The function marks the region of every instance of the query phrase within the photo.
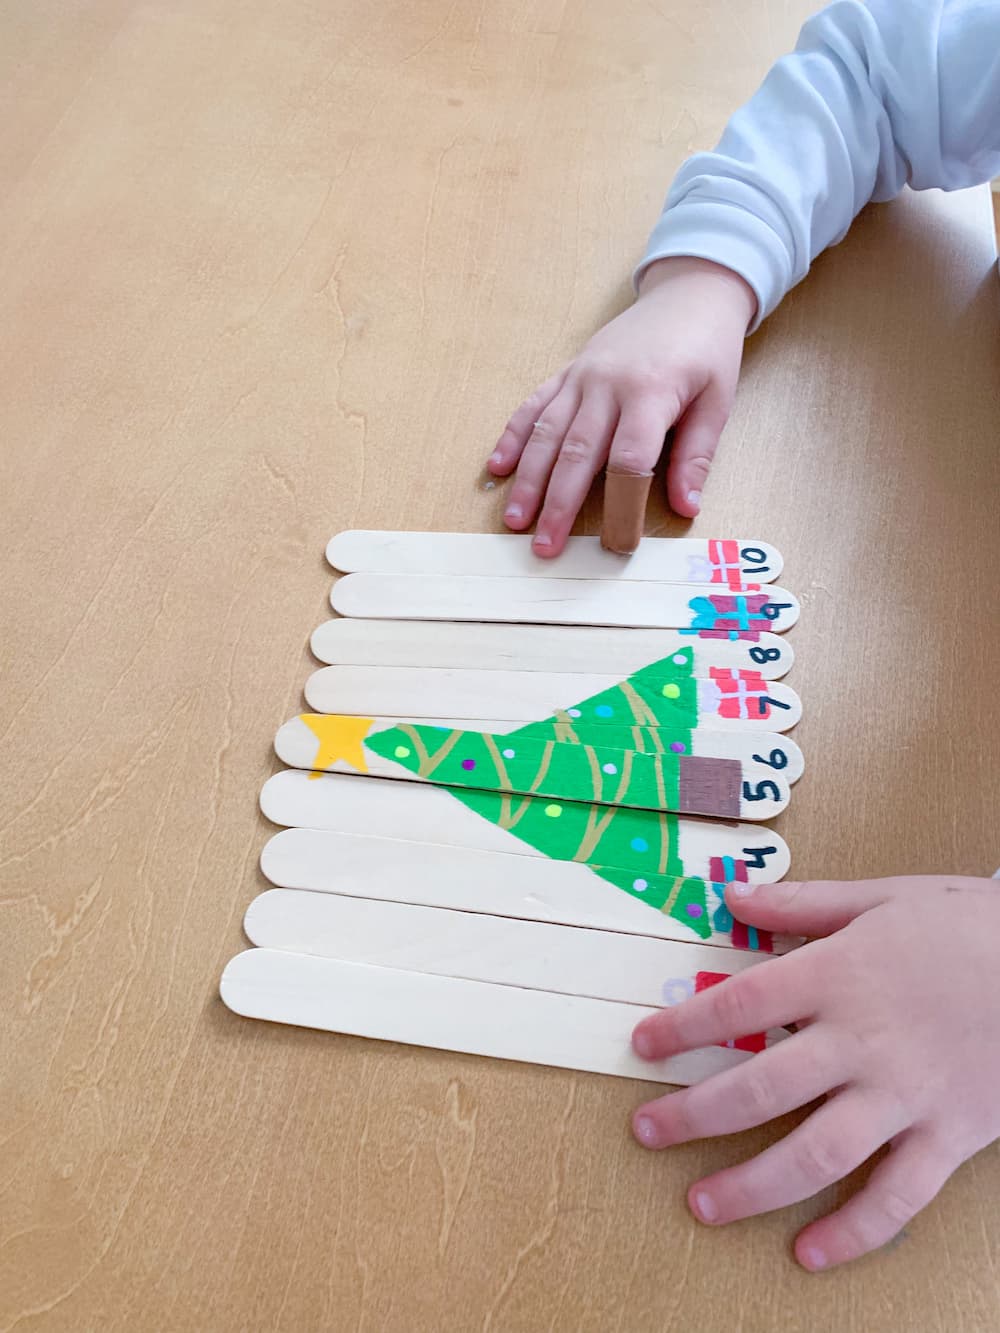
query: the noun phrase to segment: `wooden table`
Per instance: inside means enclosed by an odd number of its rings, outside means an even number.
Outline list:
[[[774,0],[593,4],[307,3],[303,0],[55,0],[29,5],[0,8],[0,479],[4,509],[2,854],[0,1327],[21,1330],[377,1330],[986,1330],[1000,1325],[1000,1154],[990,1150],[968,1165],[892,1254],[813,1280],[793,1266],[789,1238],[837,1194],[717,1233],[696,1227],[682,1204],[685,1183],[774,1139],[780,1128],[649,1156],[629,1139],[626,1116],[645,1090],[621,1080],[491,1062],[239,1021],[215,997],[222,964],[241,947],[240,915],[262,884],[255,861],[269,830],[255,808],[276,725],[297,709],[329,583],[321,548],[343,526],[498,529],[503,489],[485,489],[479,466],[510,408],[627,298],[627,276],[676,164],[712,139],[811,6]],[[777,542],[804,607],[793,682],[807,701],[800,737],[812,766],[783,825],[801,876],[943,870],[988,874],[1000,860],[998,750],[997,288],[986,192],[909,200],[867,214],[751,343],[741,395],[696,533],[748,532]],[[681,532],[657,502],[650,531]]]

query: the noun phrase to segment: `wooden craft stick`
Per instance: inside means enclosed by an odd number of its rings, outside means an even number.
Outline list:
[[[251,1018],[447,1050],[634,1078],[648,1082],[688,1084],[752,1058],[747,1052],[719,1047],[683,1054],[662,1062],[646,1063],[633,1054],[628,1040],[635,1023],[656,1010],[646,1007],[341,961],[268,949],[250,949],[230,961],[223,974],[219,994],[233,1012]]]
[[[371,618],[593,625],[647,628],[677,628],[708,633],[755,637],[763,631],[784,632],[798,620],[799,604],[786,590],[769,585],[766,591],[743,593],[711,589],[704,585],[612,580],[383,575],[358,573],[346,575],[333,586],[330,603],[338,615]]]
[[[705,894],[710,910],[695,918],[684,912],[677,916],[650,905],[640,895],[617,892],[584,864],[527,854],[513,859],[508,852],[324,830],[289,828],[273,836],[261,852],[261,869],[267,880],[280,887],[529,920],[733,948],[732,924],[718,914],[724,896],[721,886],[706,885]],[[739,947],[785,952],[793,942],[777,935],[768,939],[748,934]],[[766,872],[752,869],[747,878],[756,879]]]
[[[279,758],[291,767],[328,772],[361,772],[358,764],[324,743],[322,732],[328,725],[335,734],[342,722],[347,727],[367,721],[369,730],[360,733],[363,745],[365,736],[401,726],[426,725],[443,731],[468,730],[502,736],[514,729],[509,721],[494,719],[415,718],[380,716],[368,719],[341,719],[331,714],[303,714],[292,718],[280,728],[275,738],[275,750]],[[794,741],[778,733],[712,730],[701,727],[691,734],[690,753],[696,757],[738,760],[752,781],[764,780],[778,773],[785,782],[793,785],[802,775],[805,766],[802,751]],[[666,738],[655,746],[649,740],[650,729],[637,728],[639,743],[634,748],[657,752],[670,747]],[[367,747],[361,755],[352,747],[355,760],[359,758],[373,771]],[[397,766],[389,775],[403,779],[414,775]]]
[[[606,675],[477,670],[470,671],[429,668],[330,666],[315,671],[306,682],[305,696],[313,712],[378,716],[490,718],[512,722],[540,720],[560,712],[572,719],[575,707],[622,684],[621,679]],[[752,674],[727,673],[698,683],[690,721],[713,730],[787,731],[801,719],[801,703],[795,692],[781,682],[755,681]],[[619,711],[620,715],[611,714],[607,721],[635,725],[636,716]],[[588,722],[599,725],[602,720],[584,708]],[[594,706],[614,708],[611,702]]]
[[[311,775],[301,770],[284,770],[265,782],[260,799],[262,813],[275,824],[400,839],[410,843],[432,843],[564,860],[579,859],[579,850],[564,830],[580,813],[590,819],[587,803],[559,802],[560,814],[546,814],[553,804],[543,799],[508,802],[510,808],[499,816],[508,828],[492,820],[492,801],[503,807],[503,798],[484,793],[453,793],[448,789],[430,785],[389,782],[373,783],[363,776],[332,774]],[[773,829],[742,823],[729,823],[622,809],[592,845],[588,864],[620,867],[653,883],[654,875],[683,875],[721,883],[740,877],[736,871],[716,872],[720,862],[743,867],[750,882],[774,882],[787,875],[790,859],[787,846]],[[568,839],[564,847],[543,847],[527,838],[533,827],[550,827],[553,835]],[[615,819],[626,835],[623,846],[616,840]],[[662,866],[662,839],[669,839],[669,854]]]
[[[652,471],[637,475],[609,465],[605,474],[601,544],[609,552],[625,556],[632,555],[639,546],[644,530],[646,506],[653,477]]]
[[[518,577],[546,577],[717,584],[721,587],[774,581],[784,567],[780,553],[770,544],[754,539],[647,538],[628,560],[611,552],[625,548],[613,546],[603,547],[598,537],[571,537],[557,561],[542,559],[533,554],[531,535],[376,531],[354,530],[339,533],[330,540],[325,554],[330,565],[344,573]],[[615,503],[605,483],[605,530]],[[644,478],[641,508],[644,512],[648,480]],[[636,505],[641,536],[642,513]]]
[[[657,738],[657,747],[644,742],[644,752],[600,744],[600,734],[614,729],[599,726],[584,740],[548,739],[518,731],[506,736],[462,728],[452,729],[405,721],[380,728],[372,719],[324,714],[303,714],[280,729],[274,744],[280,759],[315,772],[363,773],[376,778],[438,783],[449,787],[590,801],[604,805],[757,821],[773,817],[787,806],[790,788],[774,759],[757,752],[750,733],[733,733],[743,741],[742,754],[693,753],[693,738],[685,732],[684,753],[673,752],[655,728],[644,732]],[[727,733],[714,733],[725,741]]]
[[[769,955],[731,950],[720,959],[720,950],[703,945],[470,912],[297,890],[272,889],[256,897],[245,914],[244,930],[254,946],[405,970],[654,1007],[671,1004],[692,993],[698,972],[736,974],[765,961]]]
[[[684,648],[694,653],[694,674],[706,678],[711,668],[756,670],[766,679],[782,678],[793,665],[794,651],[787,638],[763,631],[758,641],[703,638],[671,630],[614,629],[577,626],[517,625],[338,618],[322,623],[311,637],[311,650],[322,663],[345,665],[541,671],[560,674],[595,673],[625,677]]]

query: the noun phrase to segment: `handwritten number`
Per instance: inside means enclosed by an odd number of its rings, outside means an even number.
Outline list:
[[[786,768],[788,764],[788,756],[783,750],[776,748],[770,752],[770,756],[766,759],[762,756],[756,753],[752,754],[752,759],[756,762],[776,770],[782,770]]]
[[[778,648],[764,648],[760,646],[754,646],[749,651],[749,655],[752,661],[759,665],[779,660],[781,656],[781,650]]]
[[[766,857],[777,853],[777,848],[772,845],[760,848],[743,848],[742,852],[747,868],[760,869],[766,869]]]
[[[771,780],[765,780],[756,784],[756,790],[749,781],[743,781],[743,794],[746,801],[757,801],[769,798],[775,801],[779,801],[781,793],[776,783]]]
[[[791,708],[790,704],[765,695],[758,698],[759,711],[761,716],[767,716],[767,706],[769,705],[787,710]]]
[[[750,573],[765,572],[767,568],[767,553],[761,548],[749,546],[741,549],[740,554],[741,560],[746,563],[759,565],[761,569],[746,570],[745,572]]]

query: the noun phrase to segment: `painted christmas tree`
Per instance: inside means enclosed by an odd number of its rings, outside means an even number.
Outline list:
[[[692,675],[692,651],[684,650],[656,663],[601,693],[503,736],[406,724],[367,736],[365,746],[430,781],[448,786],[453,796],[481,816],[551,857],[582,862],[611,884],[690,925],[704,939],[712,934],[705,881],[685,877],[677,846],[678,816],[667,812],[681,804],[681,761],[690,755],[692,733],[698,720],[698,683]]]
[[[369,735],[366,747],[428,781],[447,786],[633,808],[735,817],[740,813],[741,766],[737,761],[691,756],[691,742],[699,711],[699,682],[691,675],[691,653],[688,649],[646,668],[613,687],[538,722],[501,735],[407,723]]]
[[[719,885],[686,874],[678,845],[680,811],[738,817],[742,766],[736,761],[692,756],[692,737],[702,716],[722,711],[727,684],[739,680],[741,708],[756,697],[755,673],[713,672],[709,682],[693,677],[693,651],[683,649],[593,696],[510,732],[499,734],[407,723],[372,732],[370,719],[311,715],[301,717],[320,741],[315,765],[319,770],[342,758],[364,771],[366,749],[449,791],[452,796],[479,815],[551,858],[583,863],[611,885],[682,922],[702,938],[733,928]],[[735,862],[730,877],[740,877]]]

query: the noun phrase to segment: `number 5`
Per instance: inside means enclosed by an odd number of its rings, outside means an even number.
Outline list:
[[[769,798],[777,802],[781,797],[781,793],[776,783],[771,780],[764,780],[757,783],[755,789],[749,781],[743,781],[743,796],[747,802],[763,800]]]

